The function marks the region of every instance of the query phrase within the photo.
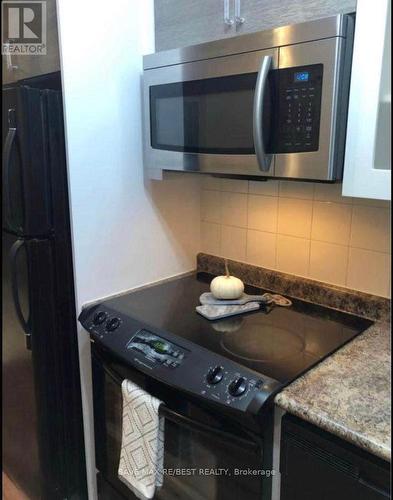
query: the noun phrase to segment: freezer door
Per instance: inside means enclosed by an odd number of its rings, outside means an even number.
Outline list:
[[[22,86],[17,87],[3,88],[3,173],[3,228],[12,233],[22,236],[39,236],[48,235],[52,231],[51,208],[50,172],[48,164],[48,150],[45,102],[41,90]]]

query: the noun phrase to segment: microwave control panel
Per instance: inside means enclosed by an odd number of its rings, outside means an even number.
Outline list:
[[[276,87],[278,106],[277,122],[275,128],[276,136],[273,147],[275,153],[284,153],[317,151],[319,147],[319,136],[323,72],[323,64],[312,65],[280,69],[276,71]]]

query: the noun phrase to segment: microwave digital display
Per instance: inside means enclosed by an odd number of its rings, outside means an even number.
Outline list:
[[[301,72],[295,72],[294,75],[294,82],[308,82],[309,78],[309,72],[303,71]]]

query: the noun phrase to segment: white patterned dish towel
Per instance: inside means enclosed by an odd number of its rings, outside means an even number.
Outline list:
[[[119,479],[128,486],[139,499],[144,500],[153,498],[156,490],[163,485],[164,432],[164,417],[160,417],[158,412],[161,401],[146,392],[129,380],[123,380],[122,385],[123,412],[122,419],[122,435],[121,452],[118,473]]]

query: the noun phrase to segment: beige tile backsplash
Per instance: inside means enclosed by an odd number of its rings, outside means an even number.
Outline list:
[[[274,180],[265,182],[214,178],[205,176],[202,181],[201,220],[202,251],[325,282],[351,288],[390,298],[390,202],[345,197],[341,197],[341,184],[323,184]]]
[[[247,229],[231,226],[221,225],[221,253],[226,256],[230,259],[236,260],[245,261],[246,257],[246,249]]]
[[[277,232],[278,206],[278,198],[276,197],[260,195],[248,195],[248,222],[247,227],[251,229],[275,233]]]
[[[332,202],[313,201],[313,209],[311,237],[312,240],[323,241],[337,244],[348,245],[350,240],[352,212],[353,207],[350,205]]]
[[[312,223],[313,207],[313,202],[307,199],[303,199],[288,198],[280,196],[279,198],[278,211],[278,223],[277,230],[278,234],[293,236],[300,238],[309,238]]]
[[[275,268],[276,264],[276,255],[277,235],[273,232],[265,232],[249,229],[247,232],[247,243],[246,250],[247,248],[246,260],[249,262],[257,263],[262,267],[271,268]]]

